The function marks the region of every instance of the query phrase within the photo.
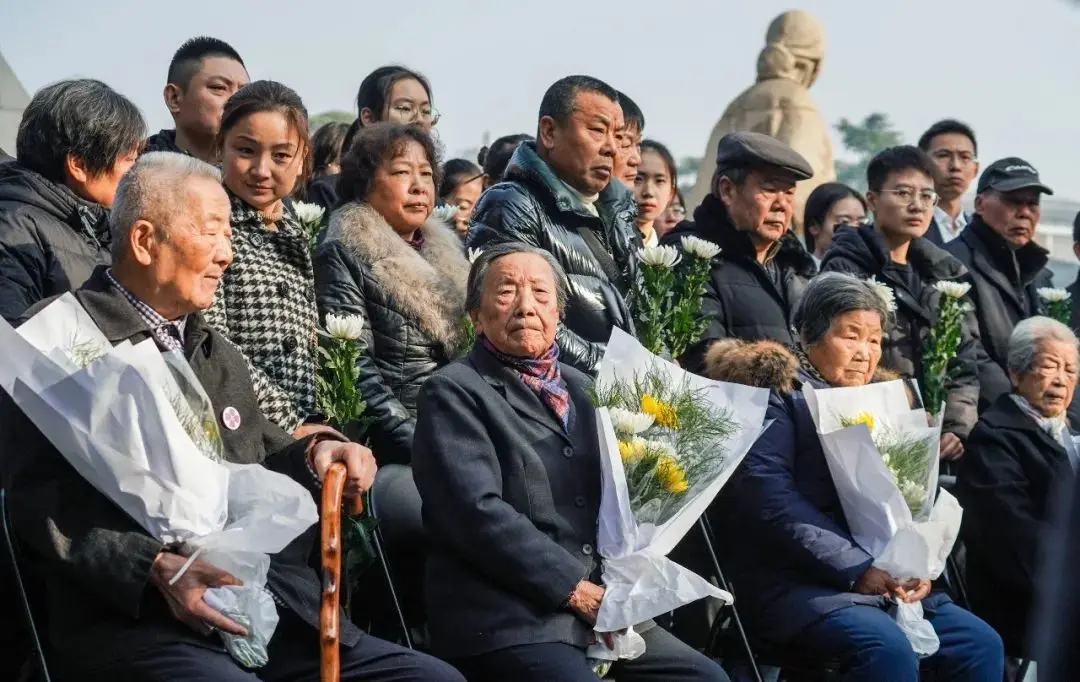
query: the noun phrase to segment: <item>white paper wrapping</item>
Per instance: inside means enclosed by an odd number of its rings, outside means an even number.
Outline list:
[[[210,457],[193,441],[177,416],[176,397],[184,399],[175,372],[180,370],[187,391],[194,389],[210,404],[186,362],[164,357],[151,339],[135,345],[125,342],[113,348],[71,294],[62,296],[16,330],[0,319],[0,385],[82,477],[118,506],[151,535],[162,542],[185,542],[196,548],[200,557],[243,580],[243,587],[210,589],[206,598],[210,604],[228,604],[230,609],[247,609],[244,619],[253,625],[248,638],[225,638],[230,652],[247,665],[265,664],[265,645],[277,624],[276,610],[265,588],[269,559],[319,519],[311,494],[294,480],[258,465],[236,465]],[[78,354],[90,348],[103,355],[80,370]]]
[[[700,518],[761,433],[769,395],[767,390],[709,380],[692,374],[650,353],[632,337],[618,329],[614,329],[599,370],[598,384],[619,377],[630,378],[650,365],[662,368],[676,385],[685,381],[693,388],[701,388],[709,402],[719,407],[729,407],[740,428],[726,444],[726,458],[717,475],[705,487],[687,492],[694,497],[660,527],[649,524],[638,525],[630,505],[630,498],[614,429],[607,408],[598,409],[599,432],[602,473],[602,494],[598,524],[598,551],[602,558],[605,592],[595,628],[598,633],[615,633],[613,649],[598,643],[589,649],[589,656],[598,659],[636,658],[644,652],[644,642],[632,627],[652,618],[702,598],[713,597],[731,603],[732,595],[670,560],[666,556]]]
[[[819,389],[806,385],[803,391],[814,420],[830,471],[853,539],[875,558],[874,565],[901,581],[918,578],[933,580],[940,576],[959,532],[963,511],[954,497],[945,490],[939,491],[934,501],[939,468],[940,416],[933,420],[939,426],[929,426],[926,411],[911,409],[903,382],[893,381],[859,387]],[[874,415],[874,434],[886,429],[893,434],[905,433],[908,438],[925,440],[928,446],[928,464],[925,485],[926,494],[920,513],[913,515],[876,446],[867,425],[843,427],[839,419],[859,414]],[[931,625],[923,616],[921,604],[897,604],[897,621],[918,654],[928,657],[937,651],[940,643]]]

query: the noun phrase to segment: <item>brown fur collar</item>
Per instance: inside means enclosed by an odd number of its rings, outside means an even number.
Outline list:
[[[355,202],[342,206],[331,215],[327,239],[337,239],[368,268],[381,289],[420,330],[449,350],[460,346],[466,286],[470,267],[460,240],[448,224],[430,218],[419,230],[425,241],[419,252],[414,249],[391,228],[384,218],[366,204]]]
[[[785,393],[795,390],[798,384],[797,374],[799,362],[795,354],[782,344],[768,340],[749,342],[733,338],[719,339],[709,347],[705,358],[706,376],[711,379],[761,388],[766,388]],[[883,382],[899,379],[901,375],[878,366],[871,383]]]

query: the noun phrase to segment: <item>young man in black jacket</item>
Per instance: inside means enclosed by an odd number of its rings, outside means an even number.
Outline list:
[[[662,238],[661,244],[679,246],[683,237],[694,236],[715,243],[723,249],[713,260],[711,275],[700,311],[708,326],[699,341],[691,346],[679,361],[690,371],[702,374],[707,348],[718,339],[732,337],[750,341],[769,339],[792,346],[795,336],[790,319],[810,278],[815,274],[815,264],[799,238],[790,230],[796,182],[812,177],[812,168],[804,158],[782,142],[763,134],[738,132],[725,135],[718,144],[713,189],[694,213],[694,221],[682,223]]]
[[[897,308],[883,345],[881,365],[924,384],[922,355],[926,336],[940,314],[942,293],[935,288],[935,283],[948,281],[971,282],[967,270],[958,260],[924,238],[937,200],[935,182],[938,170],[926,153],[913,146],[900,146],[886,149],[873,158],[868,167],[868,202],[875,216],[875,224],[837,230],[822,263],[822,271],[846,272],[864,279],[873,277],[889,286],[894,292]],[[963,442],[976,422],[979,391],[978,366],[980,359],[989,362],[979,342],[974,317],[970,313],[962,324],[960,348],[949,366],[941,451],[942,458],[949,460],[963,456]]]
[[[993,404],[997,397],[1010,391],[1011,387],[1007,373],[1008,344],[1010,335],[1018,322],[1040,312],[1037,289],[1052,286],[1052,275],[1046,267],[1049,252],[1033,240],[1040,216],[1040,196],[1053,193],[1040,179],[1034,167],[1021,159],[1009,157],[995,162],[986,168],[979,180],[974,215],[960,236],[946,245],[945,249],[963,263],[970,273],[974,285],[971,295],[975,304],[981,342],[993,362],[980,364],[980,411]]]

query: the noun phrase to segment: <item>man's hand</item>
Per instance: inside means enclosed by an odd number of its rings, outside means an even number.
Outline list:
[[[931,580],[921,579],[913,579],[908,581],[901,586],[904,594],[902,601],[909,603],[916,603],[921,601],[927,597],[931,591],[932,585]]]
[[[951,433],[945,433],[941,435],[940,444],[940,458],[944,460],[956,460],[963,456],[965,451],[963,444],[955,434]]]
[[[162,552],[157,555],[151,569],[151,581],[163,595],[174,617],[201,634],[207,634],[214,628],[236,635],[245,636],[247,630],[204,602],[203,596],[208,588],[243,584],[236,577],[197,558],[175,584],[169,585],[170,580],[188,560],[184,556],[169,552]]]
[[[373,484],[377,467],[371,450],[357,443],[328,440],[324,440],[315,444],[311,453],[311,463],[319,480],[323,481],[332,462],[340,461],[345,463],[347,470],[347,479],[344,491],[345,496],[354,497],[362,494],[369,490]]]
[[[297,440],[301,440],[316,433],[329,433],[343,440],[348,440],[340,432],[330,426],[325,424],[309,423],[302,423],[292,434],[293,438]]]
[[[591,625],[595,624],[605,589],[587,580],[582,580],[576,586],[568,601],[568,606],[584,620]]]
[[[871,566],[860,577],[853,588],[854,592],[866,595],[894,597],[902,597],[902,586],[887,572],[875,567]]]

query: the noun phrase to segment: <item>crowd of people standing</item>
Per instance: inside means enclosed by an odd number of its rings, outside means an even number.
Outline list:
[[[326,468],[318,443],[349,440],[325,424],[316,401],[320,330],[328,314],[363,317],[357,387],[366,405],[364,444],[347,456],[395,474],[394,513],[408,531],[399,552],[407,610],[425,625],[424,648],[454,665],[349,631],[343,676],[360,680],[584,680],[593,674],[584,652],[603,592],[594,551],[599,495],[596,433],[586,394],[613,328],[633,334],[638,250],[697,237],[719,245],[699,314],[706,331],[677,361],[695,374],[773,388],[769,428],[708,513],[753,643],[825,660],[847,680],[961,680],[998,682],[1009,660],[1032,658],[1031,620],[1041,537],[1049,526],[1055,478],[1078,460],[1067,430],[1080,425],[1070,409],[1078,371],[1076,324],[1048,319],[1038,290],[1052,287],[1047,251],[1034,240],[1046,187],[1033,165],[1013,156],[980,166],[975,131],[955,119],[937,122],[914,144],[883,149],[868,165],[866,194],[839,183],[822,184],[807,198],[802,236],[792,230],[794,188],[814,174],[806,160],[779,141],[757,133],[729,133],[718,144],[709,195],[697,207],[683,205],[675,159],[665,144],[645,135],[646,114],[628,95],[591,76],[566,76],[543,92],[534,131],[501,136],[473,160],[441,158],[433,85],[402,65],[377,68],[358,86],[355,120],[310,130],[303,98],[285,83],[252,79],[238,52],[219,39],[199,37],[182,44],[168,68],[163,98],[176,126],[147,137],[143,114],[125,97],[97,79],[65,80],[39,90],[22,116],[14,159],[0,160],[0,316],[15,325],[65,292],[124,292],[106,306],[139,300],[161,314],[142,318],[163,346],[221,354],[226,395],[250,396],[255,407],[226,428],[260,427],[236,461],[260,461],[301,442],[316,483]],[[857,386],[886,377],[924,382],[923,347],[948,282],[971,284],[956,354],[948,369],[941,446],[965,508],[966,595],[963,601],[939,585],[888,575],[851,539],[799,386]],[[29,544],[50,598],[80,583],[79,621],[52,617],[47,644],[79,679],[255,679],[182,627],[206,615],[186,600],[220,577],[191,571],[176,592],[159,558],[180,551],[60,508],[80,501],[42,496],[42,473],[15,444],[0,459],[16,532]],[[650,621],[645,656],[612,669],[621,680],[727,680],[721,665]],[[303,604],[285,582],[271,585],[294,615],[276,643],[279,665],[257,679],[308,679],[318,643]],[[921,602],[942,643],[938,653],[921,661],[887,612],[893,600]],[[118,637],[153,620],[158,644],[127,650]],[[301,199],[326,209],[316,240],[297,209]],[[885,309],[868,288],[868,279],[893,291],[896,310]],[[192,329],[206,327],[228,350],[193,344]],[[183,275],[191,270],[215,286],[205,302]],[[977,179],[974,213],[965,212],[961,199]],[[779,373],[753,369],[778,358]]]

